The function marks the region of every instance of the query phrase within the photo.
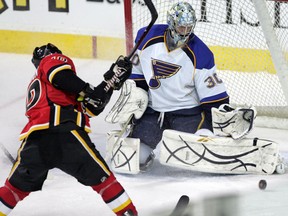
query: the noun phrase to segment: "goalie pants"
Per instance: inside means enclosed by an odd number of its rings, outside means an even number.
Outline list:
[[[198,130],[202,128],[206,128],[211,130],[211,127],[205,120],[204,114],[198,109],[194,109],[182,110],[171,112],[167,112],[164,114],[163,125],[160,124],[159,117],[161,113],[154,110],[148,107],[147,109],[141,118],[135,121],[135,126],[134,124],[133,130],[130,136],[133,138],[139,138],[141,142],[149,146],[153,149],[155,149],[158,143],[161,141],[163,132],[166,129],[171,129],[183,132],[195,133]]]
[[[0,188],[0,215],[6,215],[15,207],[18,202],[28,196],[30,192],[41,190],[43,184],[46,179],[49,170],[53,168],[58,168],[70,175],[75,177],[80,183],[87,186],[91,186],[94,191],[98,192],[109,207],[113,210],[116,215],[121,215],[128,210],[134,212],[137,216],[137,212],[131,200],[119,182],[115,178],[106,164],[106,163],[91,141],[87,133],[80,128],[75,130],[67,131],[60,131],[55,129],[36,131],[30,134],[22,143],[18,151],[18,156],[9,176],[6,181],[5,186]]]

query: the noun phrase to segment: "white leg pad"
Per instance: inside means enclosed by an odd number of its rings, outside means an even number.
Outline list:
[[[234,174],[271,174],[275,171],[279,154],[278,144],[272,141],[254,138],[247,138],[240,140],[234,140],[228,137],[213,137],[203,136],[171,130],[165,130],[163,133],[163,137],[160,146],[160,162],[164,165],[172,166],[196,171],[213,173]]]
[[[112,170],[117,173],[132,174],[138,174],[140,171],[139,155],[140,147],[140,139],[132,138],[122,138],[118,139],[118,137],[119,131],[113,131],[108,134],[108,142],[106,150],[106,155],[108,155],[107,159],[110,164]]]

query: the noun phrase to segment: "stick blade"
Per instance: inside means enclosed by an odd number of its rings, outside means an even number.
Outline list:
[[[170,215],[168,216],[182,216],[187,207],[189,203],[189,199],[190,200],[188,196],[186,195],[182,195],[179,199],[174,209]]]

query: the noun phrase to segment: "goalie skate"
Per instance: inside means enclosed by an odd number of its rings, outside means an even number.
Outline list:
[[[214,173],[229,174],[273,174],[276,168],[279,155],[278,144],[273,141],[255,138],[247,138],[240,140],[233,140],[232,138],[224,137],[214,137],[202,136],[171,130],[164,130],[160,150],[160,162],[165,165],[183,168],[195,171]]]

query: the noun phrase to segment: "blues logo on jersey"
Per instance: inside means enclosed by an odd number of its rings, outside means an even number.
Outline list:
[[[181,66],[167,62],[155,59],[152,59],[152,64],[153,74],[154,74],[152,78],[150,79],[149,83],[149,87],[155,89],[155,88],[159,88],[161,84],[159,80],[160,79],[165,79],[170,77],[176,74],[181,68]]]

